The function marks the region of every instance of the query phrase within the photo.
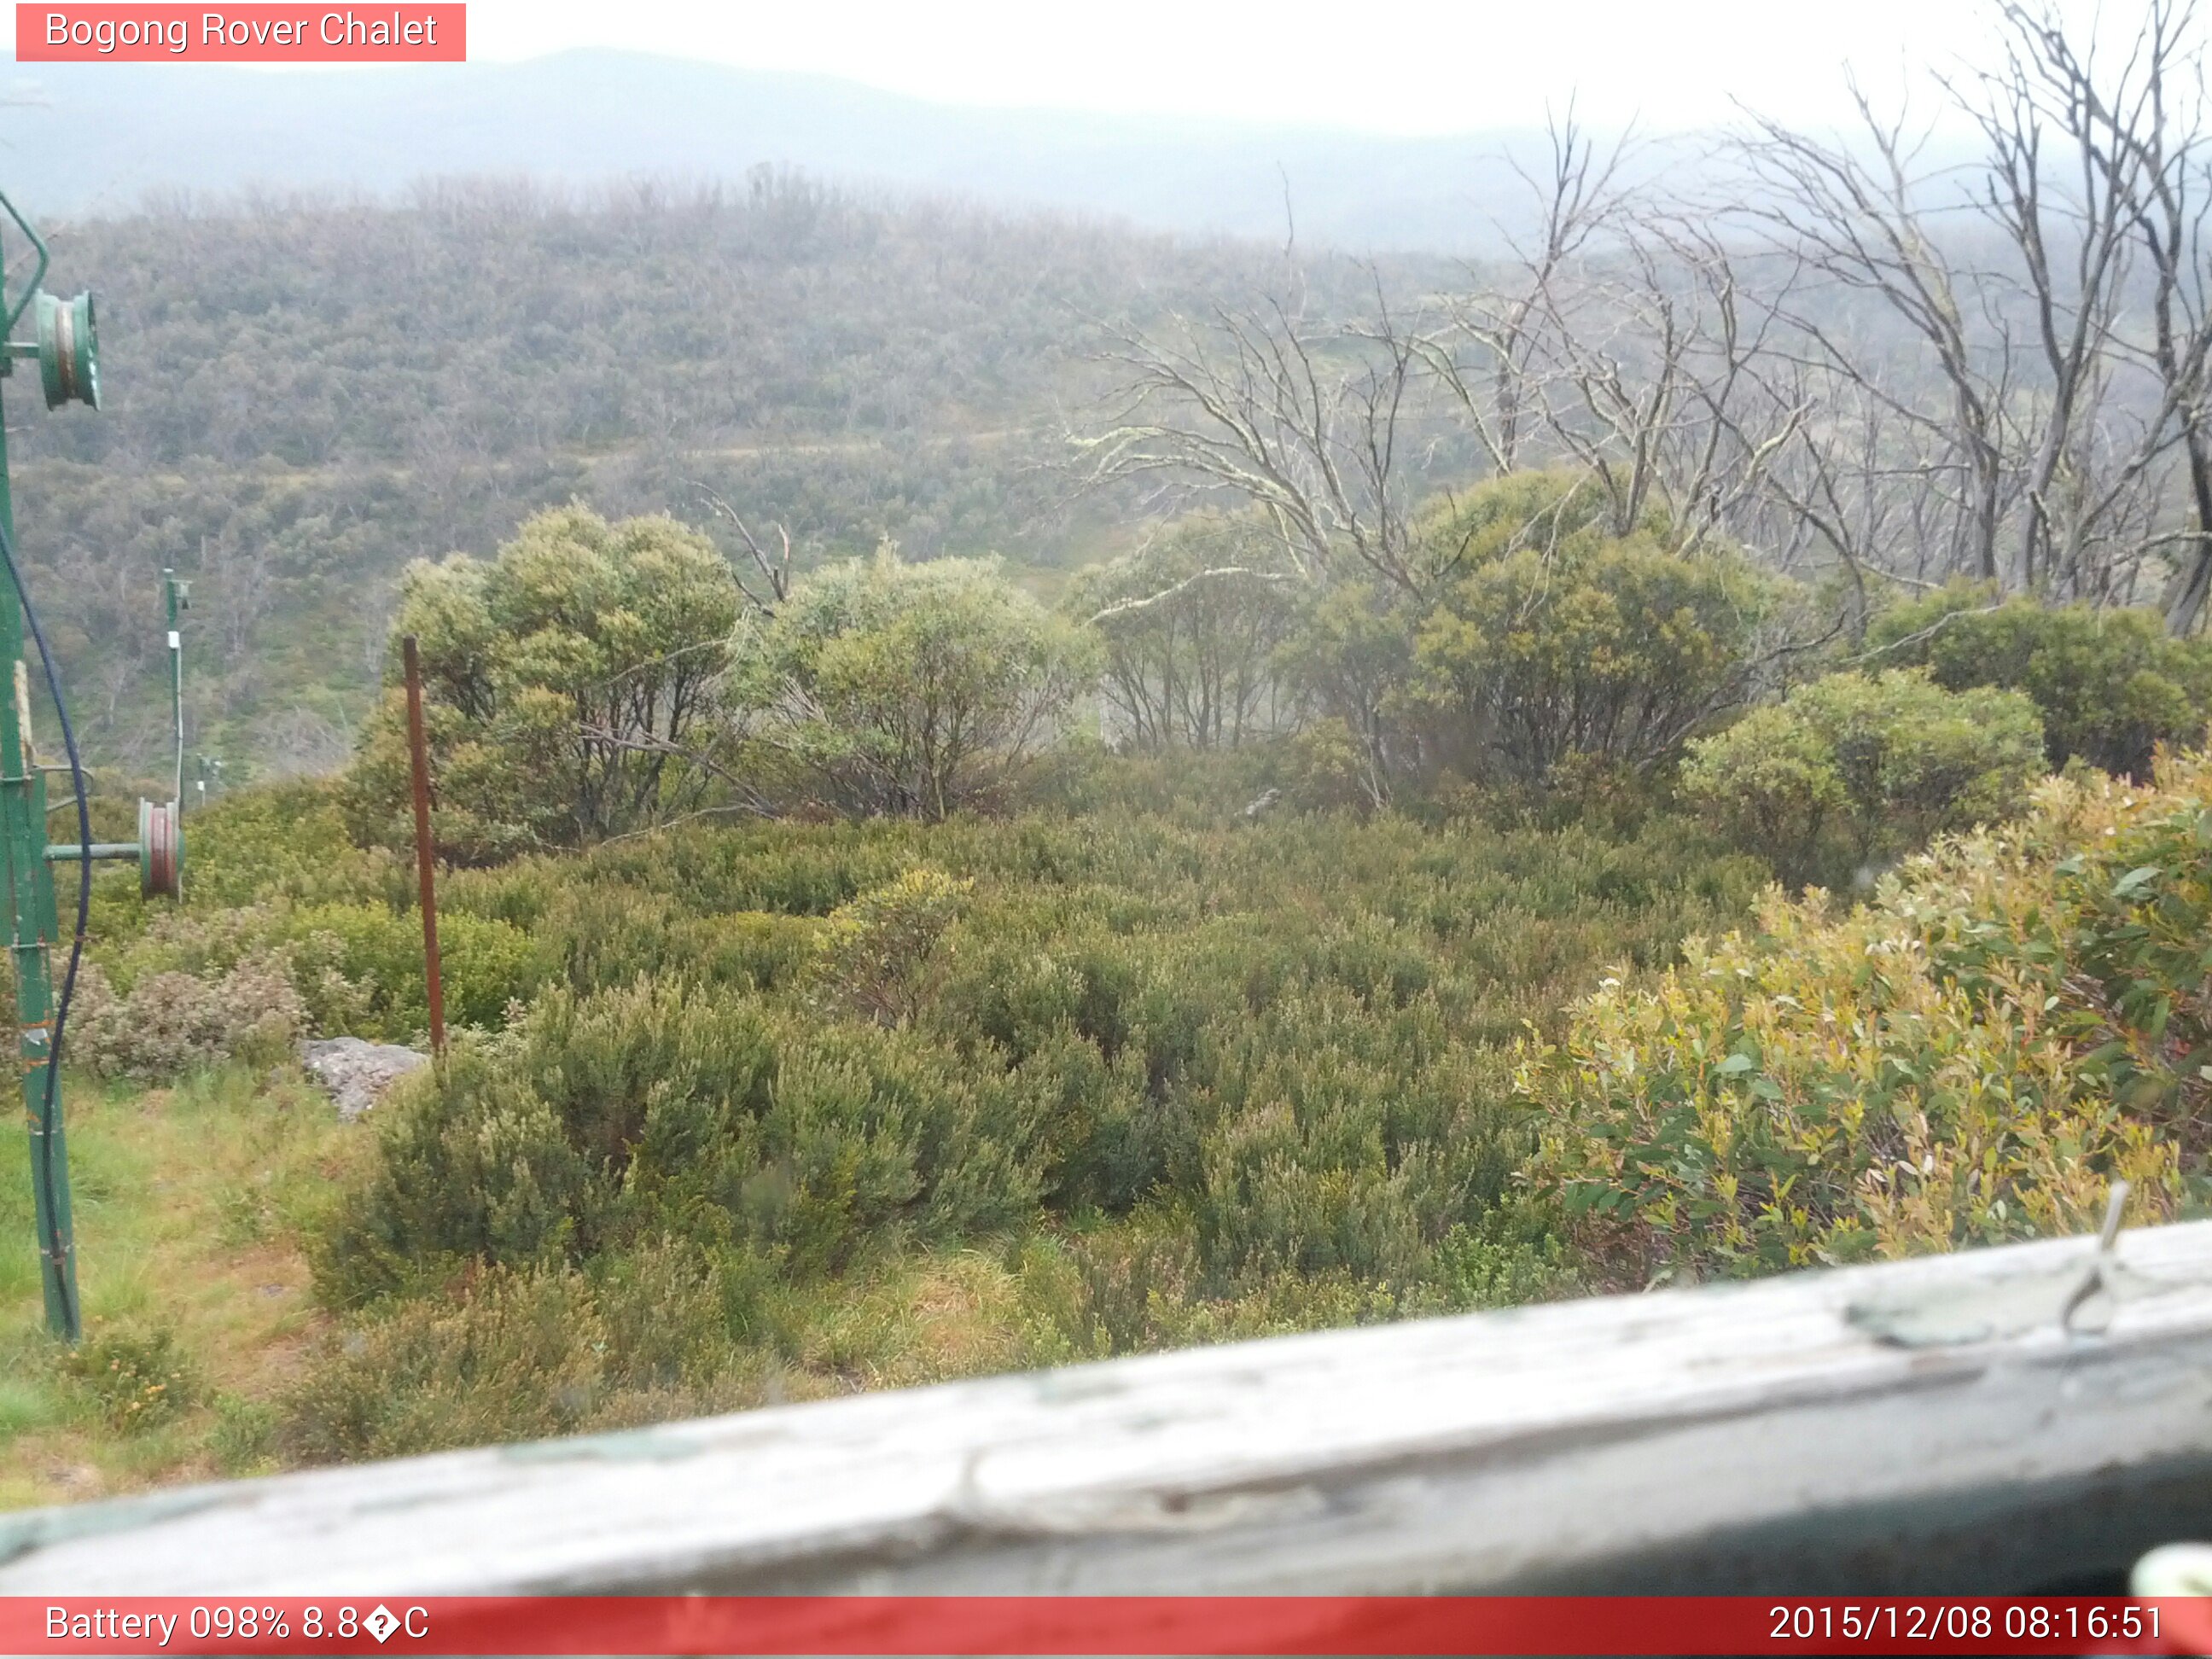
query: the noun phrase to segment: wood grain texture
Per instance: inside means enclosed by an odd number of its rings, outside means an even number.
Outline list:
[[[675,1424],[648,1431],[332,1469],[0,1518],[0,1593],[460,1594],[514,1591],[1407,1592],[1441,1589],[2021,1590],[2109,1577],[2148,1546],[2212,1524],[2212,1222],[2124,1234],[2110,1284],[2065,1329],[2059,1313],[2095,1254],[2093,1240],[2057,1241],[1892,1265],[1261,1341]]]

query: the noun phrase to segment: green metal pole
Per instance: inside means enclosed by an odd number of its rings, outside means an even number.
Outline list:
[[[181,811],[184,750],[184,715],[181,684],[181,638],[179,616],[185,588],[172,568],[162,570],[167,611],[167,643],[172,670],[173,723],[175,754],[173,787],[170,799]]]
[[[45,780],[33,767],[22,719],[27,695],[0,697],[0,849],[5,849],[11,957],[15,969],[22,1096],[27,1114],[41,1281],[46,1323],[52,1334],[74,1343],[81,1335],[68,1166],[59,1088],[54,1091],[52,1121],[47,1121],[47,1087],[52,1036],[52,947],[58,928],[52,870],[46,860]],[[21,612],[11,585],[0,597],[0,659],[15,686],[27,687]],[[0,418],[0,524],[15,546],[15,528],[5,445],[5,418]],[[0,358],[0,376],[12,370],[12,358]]]

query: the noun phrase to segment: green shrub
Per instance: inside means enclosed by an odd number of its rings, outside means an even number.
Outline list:
[[[1434,1248],[1455,1227],[1475,1223],[1504,1198],[1513,1172],[1531,1150],[1522,1114],[1510,1109],[1508,1071],[1494,1052],[1453,1045],[1443,1009],[1425,989],[1378,1018],[1340,983],[1284,993],[1254,1017],[1214,1102],[1216,1117],[1205,1133],[1194,1213],[1199,1257],[1211,1285],[1221,1290],[1285,1273],[1310,1275],[1341,1272],[1357,1282],[1403,1287],[1431,1276]]]
[[[288,941],[301,969],[337,975],[357,991],[349,1006],[332,996],[325,1030],[403,1041],[427,1029],[428,1024],[422,926],[418,915],[380,906],[328,904],[300,908],[280,915],[273,921],[277,936]],[[439,942],[447,1017],[453,1024],[491,1028],[501,1023],[508,1004],[530,995],[546,976],[541,952],[527,934],[505,923],[457,912],[440,917]]]
[[[1539,1179],[1561,1195],[1580,1242],[1618,1282],[1637,1283],[1657,1268],[1738,1273],[2094,1229],[2112,1180],[2130,1182],[2138,1218],[2171,1217],[2205,1151],[2212,1056],[2203,940],[2212,921],[2212,761],[2195,757],[2169,763],[2156,791],[2136,790],[2099,775],[2046,781],[2021,822],[1946,845],[1885,880],[1875,902],[1846,915],[1770,896],[1756,931],[1691,945],[1685,963],[1642,988],[1611,981],[1581,1008],[1564,1043],[1526,1050],[1519,1085],[1547,1125]]]
[[[556,1270],[488,1276],[455,1300],[409,1302],[356,1322],[331,1344],[287,1403],[283,1434],[293,1455],[305,1462],[348,1461],[576,1432],[605,1402],[605,1330],[586,1280],[572,1271]]]
[[[1151,1065],[1141,1048],[1121,1047],[1109,1060],[1095,1042],[1070,1024],[1034,1051],[1021,1068],[1025,1085],[1042,1097],[1041,1115],[1049,1127],[1043,1189],[1053,1210],[1064,1215],[1100,1211],[1110,1215],[1127,1214],[1148,1196],[1170,1187],[1199,1164],[1198,1103],[1181,1092],[1166,1095],[1150,1085]]]
[[[278,999],[286,1029],[271,1035],[348,1035],[405,1042],[428,1029],[428,1011],[421,927],[416,915],[374,902],[296,903],[281,896],[229,910],[167,910],[150,920],[140,934],[100,951],[96,961],[121,999],[103,998],[99,1006],[114,1005],[114,1042],[143,1048],[147,1060],[127,1066],[132,1075],[166,1076],[152,1035],[195,1019],[245,1029],[253,1019],[278,1012],[272,989],[253,976],[226,989],[230,976],[246,972],[285,981],[289,997]],[[441,917],[441,950],[447,1018],[454,1024],[494,1027],[503,1022],[508,1004],[529,998],[548,975],[548,953],[526,933],[505,922],[458,911]],[[186,1044],[179,1065],[242,1050],[211,1037]],[[159,981],[164,1010],[137,1018],[126,1012]],[[144,1040],[132,1036],[133,1020],[149,1026]]]
[[[1455,554],[1458,574],[1418,627],[1412,699],[1463,774],[1544,784],[1573,755],[1639,769],[1666,759],[1713,716],[1744,702],[1755,689],[1754,662],[1762,627],[1779,614],[1790,590],[1733,551],[1715,548],[1688,556],[1672,553],[1650,529],[1618,538],[1607,527],[1590,481],[1565,473],[1510,477],[1433,508],[1416,533]]]
[[[109,1426],[126,1432],[139,1433],[173,1420],[197,1401],[198,1375],[166,1327],[138,1328],[110,1325],[95,1316],[82,1341],[69,1355],[65,1369]]]
[[[671,978],[764,991],[793,984],[816,963],[820,925],[809,918],[753,908],[719,909],[709,895],[690,888],[665,871],[618,872],[578,860],[518,860],[495,871],[458,872],[441,900],[441,918],[463,916],[497,926],[486,936],[507,946],[509,974],[495,981],[487,974],[486,999],[500,991],[526,998],[544,982],[562,979],[580,993],[628,986],[642,977]],[[664,844],[672,853],[685,844],[672,840]],[[527,934],[529,951],[514,949]]]
[[[1170,1224],[1119,1229],[1075,1240],[1069,1253],[1076,1280],[1069,1304],[1060,1312],[1060,1322],[1083,1354],[1103,1358],[1167,1346],[1176,1339],[1178,1325],[1197,1288],[1199,1267],[1187,1231]]]
[[[1926,665],[1937,684],[1955,690],[1987,685],[2021,691],[2033,699],[2043,717],[2048,757],[2054,770],[2077,757],[2111,773],[2148,779],[2157,744],[2184,746],[2203,741],[2212,711],[2212,640],[2172,638],[2154,609],[2095,609],[2084,604],[2053,609],[2021,596],[2000,602],[1992,588],[1960,583],[1878,615],[1869,630],[1869,641],[1885,665]]]
[[[441,1077],[411,1078],[380,1109],[380,1158],[368,1183],[351,1194],[317,1268],[327,1289],[341,1301],[363,1300],[458,1259],[517,1266],[583,1255],[622,1235],[623,1197],[633,1158],[644,1152],[643,1183],[668,1165],[695,1181],[710,1173],[695,1167],[730,1136],[745,1132],[764,1104],[773,1054],[759,1019],[690,996],[680,985],[640,987],[582,998],[556,989],[539,1000],[521,1025],[499,1040],[457,1042]]]
[[[488,562],[456,554],[438,565],[417,559],[404,571],[381,699],[345,784],[344,799],[357,837],[370,845],[410,846],[410,769],[398,639],[419,636],[426,732],[439,803],[435,825],[441,854],[462,864],[494,863],[526,851],[587,844],[696,809],[719,785],[720,773],[698,757],[713,745],[712,696],[740,603],[726,561],[705,538],[663,516],[607,522],[579,505],[538,514]]]
[[[334,781],[301,778],[234,791],[187,815],[185,902],[194,910],[221,910],[281,898],[304,904],[375,901],[398,907],[411,902],[412,867],[390,850],[357,848],[349,837],[342,807],[342,786]]]
[[[872,1247],[894,1248],[902,1237],[950,1238],[1012,1224],[1036,1204],[1042,1139],[1033,1102],[1015,1079],[964,1068],[952,1054],[910,1035],[776,1016],[734,994],[643,981],[624,991],[547,994],[504,1039],[457,1045],[443,1075],[404,1094],[389,1114],[374,1176],[354,1194],[319,1266],[329,1295],[356,1303],[421,1279],[427,1264],[466,1260],[514,1266],[586,1258],[644,1236],[668,1233],[756,1243],[796,1273],[837,1270]]]
[[[1066,620],[1052,616],[1002,576],[994,561],[947,559],[908,565],[888,543],[872,560],[835,564],[802,582],[770,619],[748,618],[735,635],[726,697],[750,760],[775,797],[841,813],[941,818],[958,808],[1002,802],[1097,672],[1097,641]]]
[[[1614,779],[1613,792],[1671,763],[1688,738],[1753,697],[1771,675],[1775,647],[1804,628],[1800,591],[1722,544],[1678,552],[1668,524],[1656,516],[1621,532],[1603,491],[1588,474],[1516,473],[1428,503],[1411,525],[1414,565],[1430,574],[1406,586],[1351,580],[1301,594],[1272,668],[1305,718],[1290,745],[1283,781],[1297,805],[1419,806],[1477,778],[1486,793],[1547,794],[1563,782],[1581,796],[1602,775]]]
[[[216,977],[204,978],[173,971],[144,975],[124,994],[116,994],[96,962],[81,966],[64,1040],[68,1059],[100,1076],[169,1081],[186,1072],[234,1060],[264,1067],[288,1059],[307,1025],[307,1008],[293,987],[290,963],[281,956],[242,957]]]
[[[1838,875],[1923,846],[1936,835],[2003,819],[2021,809],[2031,781],[2042,771],[2042,731],[2034,707],[2021,694],[1978,687],[1954,694],[1913,672],[1833,675],[1796,688],[1783,702],[1754,710],[1723,732],[1694,743],[1680,777],[1682,792],[1745,847],[1766,857],[1792,883]]]
[[[1310,811],[1367,811],[1389,799],[1389,792],[1371,757],[1370,745],[1341,717],[1328,716],[1309,724],[1288,742],[1282,768],[1291,805]]]
[[[723,912],[689,921],[681,931],[691,961],[706,981],[765,994],[785,989],[797,984],[818,959],[821,924],[812,918],[787,916],[764,911]]]
[[[973,880],[957,880],[934,870],[919,867],[834,909],[818,937],[817,977],[830,1003],[887,1025],[910,1020],[930,990],[923,976],[940,939],[957,917]]]
[[[1518,1201],[1496,1206],[1478,1224],[1456,1225],[1436,1247],[1434,1275],[1445,1306],[1454,1311],[1500,1308],[1565,1298],[1588,1293],[1566,1240],[1554,1229],[1555,1216],[1547,1204]]]
[[[1270,758],[1243,753],[1194,771],[1158,811],[1118,803],[1167,782],[1149,762],[1102,758],[1109,804],[1081,817],[695,824],[454,878],[449,910],[534,936],[551,977],[510,1027],[458,1037],[441,1079],[417,1073],[379,1109],[374,1156],[344,1190],[315,1253],[319,1292],[366,1348],[324,1353],[288,1431],[328,1455],[577,1426],[750,1397],[769,1366],[792,1364],[823,1388],[955,1371],[914,1349],[933,1316],[898,1300],[917,1265],[962,1252],[959,1278],[1007,1286],[955,1321],[1000,1322],[958,1350],[992,1364],[1255,1334],[1556,1294],[1577,1269],[1556,1243],[1557,1201],[1516,1189],[1538,1126],[1514,1094],[1509,1047],[1532,1025],[1557,1039],[1567,997],[1609,961],[1666,965],[1681,939],[1742,915],[1765,872],[1686,820],[1653,810],[1621,836],[1584,825],[1286,812],[1247,822],[1239,793]],[[666,1249],[726,1287],[684,1306],[677,1358],[616,1328],[635,1303],[613,1295]],[[601,1351],[540,1346],[540,1304],[566,1308]],[[532,1366],[579,1382],[592,1404],[565,1412],[519,1378]],[[389,1408],[374,1397],[380,1374],[406,1380]]]

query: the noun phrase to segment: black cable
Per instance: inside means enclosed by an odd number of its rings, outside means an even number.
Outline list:
[[[78,1328],[67,1272],[63,1271],[64,1250],[53,1164],[53,1137],[58,1114],[58,1085],[64,1036],[88,927],[92,884],[91,833],[85,776],[55,663],[15,560],[12,538],[3,522],[0,524],[0,561],[5,563],[27,625],[39,651],[48,689],[55,706],[71,776],[79,830],[80,878],[74,938],[54,1016],[41,1113],[40,1178],[48,1223],[47,1247],[56,1265],[55,1279],[66,1329]],[[27,769],[30,763],[27,732],[23,734]]]

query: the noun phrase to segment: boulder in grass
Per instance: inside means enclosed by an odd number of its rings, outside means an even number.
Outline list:
[[[331,1097],[343,1120],[351,1121],[372,1109],[398,1079],[428,1062],[428,1055],[401,1045],[374,1043],[355,1037],[344,1036],[307,1042],[302,1052],[302,1066]]]

